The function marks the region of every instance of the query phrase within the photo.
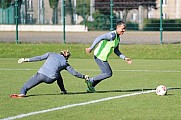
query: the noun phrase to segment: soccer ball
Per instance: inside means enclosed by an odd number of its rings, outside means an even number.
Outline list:
[[[166,95],[167,93],[167,87],[163,85],[159,85],[156,89],[156,94],[160,96]]]

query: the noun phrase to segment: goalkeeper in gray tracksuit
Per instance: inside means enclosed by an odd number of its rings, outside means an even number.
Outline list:
[[[19,64],[25,62],[32,62],[46,60],[44,64],[43,65],[34,76],[27,81],[21,89],[20,92],[20,94],[13,94],[9,97],[16,98],[18,98],[25,97],[27,92],[27,91],[41,83],[45,83],[50,84],[56,81],[58,85],[61,90],[61,93],[66,94],[66,89],[65,91],[63,80],[60,73],[63,70],[67,70],[69,73],[78,78],[86,79],[89,77],[86,75],[84,75],[76,71],[69,65],[68,61],[67,61],[70,55],[70,53],[68,50],[64,50],[59,53],[55,53],[51,52],[45,53],[44,55],[32,57],[33,58],[22,58],[18,60],[18,62]]]

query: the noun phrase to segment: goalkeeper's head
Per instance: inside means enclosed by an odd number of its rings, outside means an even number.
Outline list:
[[[61,53],[60,54],[64,56],[66,59],[67,61],[70,56],[70,52],[67,50],[63,50],[59,52]]]

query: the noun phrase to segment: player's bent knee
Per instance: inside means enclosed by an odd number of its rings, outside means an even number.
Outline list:
[[[111,77],[112,76],[112,72],[108,73],[106,73],[107,78]]]

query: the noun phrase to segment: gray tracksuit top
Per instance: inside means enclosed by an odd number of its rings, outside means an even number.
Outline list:
[[[29,62],[33,62],[38,61],[46,60],[42,67],[38,70],[38,74],[39,73],[43,74],[52,79],[53,79],[57,78],[60,74],[61,71],[65,69],[66,70],[71,74],[75,76],[76,77],[81,78],[85,78],[83,77],[85,76],[80,73],[74,70],[68,63],[64,56],[58,53],[48,52],[49,53],[45,53],[44,55],[32,57],[33,58],[28,58],[29,60]]]

